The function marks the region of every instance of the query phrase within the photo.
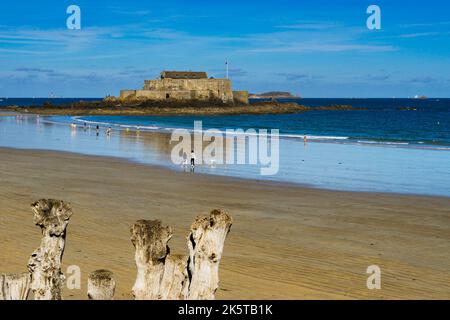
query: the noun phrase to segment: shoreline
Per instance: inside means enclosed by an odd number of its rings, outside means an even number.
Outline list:
[[[0,169],[3,177],[0,186],[0,240],[3,249],[0,253],[0,272],[20,272],[25,270],[28,257],[39,243],[40,231],[33,224],[29,204],[40,198],[54,198],[69,201],[74,209],[74,215],[69,224],[66,251],[63,261],[63,271],[70,265],[79,265],[82,272],[82,290],[65,290],[65,299],[86,299],[86,274],[98,268],[108,268],[115,273],[117,284],[117,299],[127,299],[136,275],[133,257],[134,252],[129,237],[129,226],[138,219],[160,219],[174,228],[174,237],[169,244],[175,254],[186,253],[185,235],[195,215],[220,207],[230,212],[235,221],[225,245],[223,259],[220,266],[220,284],[217,299],[425,299],[450,299],[450,262],[444,253],[450,239],[448,226],[450,199],[437,197],[333,191],[216,176],[183,174],[162,168],[127,162],[122,159],[81,155],[72,153],[9,149],[0,148]],[[366,267],[373,264],[379,265],[382,270],[382,290],[366,290]]]
[[[273,187],[282,187],[321,191],[325,192],[344,193],[352,193],[364,195],[383,196],[413,197],[437,199],[450,199],[450,196],[440,195],[421,194],[383,191],[369,191],[343,190],[320,187],[305,183],[301,183],[277,180],[257,179],[252,178],[205,173],[206,172],[196,172],[194,176],[202,176],[206,178],[210,177],[212,178],[217,177],[220,179],[227,180],[231,183],[247,182],[251,183],[264,184]],[[0,152],[9,150],[16,151],[33,152],[51,154],[66,154],[68,155],[94,158],[100,160],[111,160],[116,161],[125,165],[128,164],[139,165],[163,171],[168,171],[182,176],[188,174],[187,172],[183,172],[172,167],[163,165],[143,163],[136,160],[126,158],[118,156],[113,156],[95,155],[69,151],[46,149],[36,149],[26,148],[6,147],[0,146]]]
[[[272,181],[329,190],[338,190],[419,195],[450,196],[446,183],[450,177],[445,171],[447,152],[429,152],[434,150],[426,148],[379,146],[350,143],[339,143],[329,142],[304,144],[301,140],[281,137],[280,141],[279,172],[273,176],[260,176],[260,169],[266,166],[260,164],[255,166],[225,165],[214,166],[207,164],[196,167],[196,174],[200,173],[218,177],[223,176],[240,177],[245,180]],[[182,167],[171,163],[171,151],[174,144],[170,141],[170,133],[150,130],[137,131],[133,130],[118,130],[114,128],[112,135],[107,135],[103,125],[98,136],[92,128],[84,130],[82,126],[73,127],[70,117],[57,118],[49,121],[44,117],[25,116],[21,117],[1,117],[3,132],[0,144],[5,147],[23,149],[65,151],[88,155],[110,156],[147,165],[157,165],[175,171],[183,171]],[[425,176],[423,172],[431,169],[443,173]],[[408,167],[404,167],[402,159],[408,159]],[[425,151],[427,156],[423,159]],[[380,167],[380,162],[385,164]],[[366,173],[362,177],[361,172]]]

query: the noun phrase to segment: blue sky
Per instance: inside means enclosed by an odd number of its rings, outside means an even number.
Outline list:
[[[275,90],[289,91],[307,97],[406,97],[418,94],[433,97],[450,97],[450,3],[439,0],[416,1],[341,0],[213,1],[118,1],[114,0],[18,1],[3,1],[0,8],[0,96],[13,97],[46,97],[52,94],[65,97],[102,97],[108,94],[117,95],[122,88],[132,89],[142,87],[144,79],[154,79],[162,69],[203,70],[216,77],[225,77],[225,62],[228,58],[234,88],[256,92]],[[367,7],[374,3],[381,7],[382,30],[370,30],[366,28]],[[66,8],[74,3],[81,8],[81,30],[67,30],[66,25]]]

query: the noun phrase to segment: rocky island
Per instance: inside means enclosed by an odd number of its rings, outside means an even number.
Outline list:
[[[81,101],[59,105],[47,102],[42,105],[18,106],[8,106],[2,110],[44,115],[175,115],[227,115],[250,114],[282,114],[302,112],[313,110],[351,110],[352,106],[339,106],[307,107],[294,102],[279,102],[275,98],[295,97],[288,92],[269,92],[258,95],[265,98],[271,98],[271,101],[250,101],[249,91],[240,91],[232,90],[232,84],[230,79],[216,79],[208,76],[206,72],[178,71],[162,71],[159,78],[155,80],[145,80],[143,88],[135,90],[121,90],[119,97],[109,96],[102,100],[94,101]]]

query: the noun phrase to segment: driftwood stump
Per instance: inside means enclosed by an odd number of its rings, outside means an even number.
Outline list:
[[[218,270],[223,250],[224,242],[232,223],[231,217],[225,212],[221,210],[213,210],[209,216],[198,217],[191,227],[191,233],[188,239],[189,256],[177,255],[170,255],[168,243],[172,236],[172,231],[170,227],[164,227],[159,220],[152,221],[146,220],[139,220],[131,228],[131,240],[136,250],[135,255],[137,270],[137,278],[132,290],[133,296],[139,300],[150,300],[169,299],[173,300],[192,299],[214,299],[214,294],[218,287]]]
[[[105,270],[97,270],[89,274],[88,279],[88,295],[89,299],[96,300],[113,300],[114,297],[116,284],[111,271]]]
[[[160,291],[161,280],[164,272],[164,265],[165,259],[169,251],[167,244],[172,236],[172,231],[170,227],[163,227],[160,221],[138,220],[131,228],[131,241],[135,248],[135,260],[137,268],[137,277],[132,292],[136,300],[153,300],[161,298]]]
[[[0,300],[26,300],[28,296],[30,288],[30,274],[28,273],[18,274],[0,274]]]
[[[188,237],[190,281],[187,299],[197,300],[214,299],[219,282],[219,266],[221,259],[225,240],[232,224],[232,219],[230,215],[222,210],[213,210],[209,216],[198,216],[191,227],[191,232]]]
[[[69,204],[59,200],[43,199],[32,204],[31,207],[34,214],[34,222],[41,228],[42,234],[41,244],[39,248],[34,251],[29,260],[28,265],[28,269],[31,275],[31,289],[36,300],[60,300],[62,297],[62,291],[63,283],[65,278],[61,270],[61,263],[65,247],[66,229],[72,214],[71,208]]]

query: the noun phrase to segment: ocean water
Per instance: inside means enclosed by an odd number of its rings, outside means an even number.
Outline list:
[[[286,182],[337,190],[387,192],[428,195],[450,196],[450,99],[431,99],[427,100],[403,99],[301,99],[300,103],[311,106],[349,104],[362,109],[347,111],[311,111],[297,114],[283,115],[199,116],[100,116],[78,117],[63,116],[43,117],[0,117],[0,146],[18,148],[68,151],[86,154],[118,157],[146,164],[159,165],[181,171],[185,169],[171,162],[170,155],[173,146],[169,133],[175,128],[193,129],[194,121],[202,120],[204,129],[263,129],[279,129],[282,137],[279,146],[279,169],[276,175],[261,176],[261,165],[218,165],[206,164],[196,167],[195,173],[201,173]],[[114,128],[111,137],[104,134],[107,127]],[[95,125],[100,125],[100,134],[96,134]],[[77,128],[70,127],[70,123],[77,123]],[[308,138],[306,145],[303,140],[305,134]]]
[[[0,107],[5,106],[41,106],[48,101],[54,105],[60,105],[74,102],[83,101],[97,101],[103,98],[14,98],[0,97]]]
[[[248,128],[261,129],[279,129],[281,135],[285,137],[300,138],[307,134],[309,140],[325,140],[343,143],[373,144],[373,143],[421,147],[450,147],[450,99],[429,99],[425,100],[415,99],[298,99],[298,103],[313,107],[328,105],[351,105],[357,110],[343,111],[330,111],[316,110],[295,114],[273,115],[208,116],[99,116],[79,117],[68,121],[84,122],[108,126],[129,127],[139,127],[143,130],[169,131],[175,128],[192,128],[194,120],[202,120],[204,129]],[[67,118],[55,117],[54,121],[67,121]]]

